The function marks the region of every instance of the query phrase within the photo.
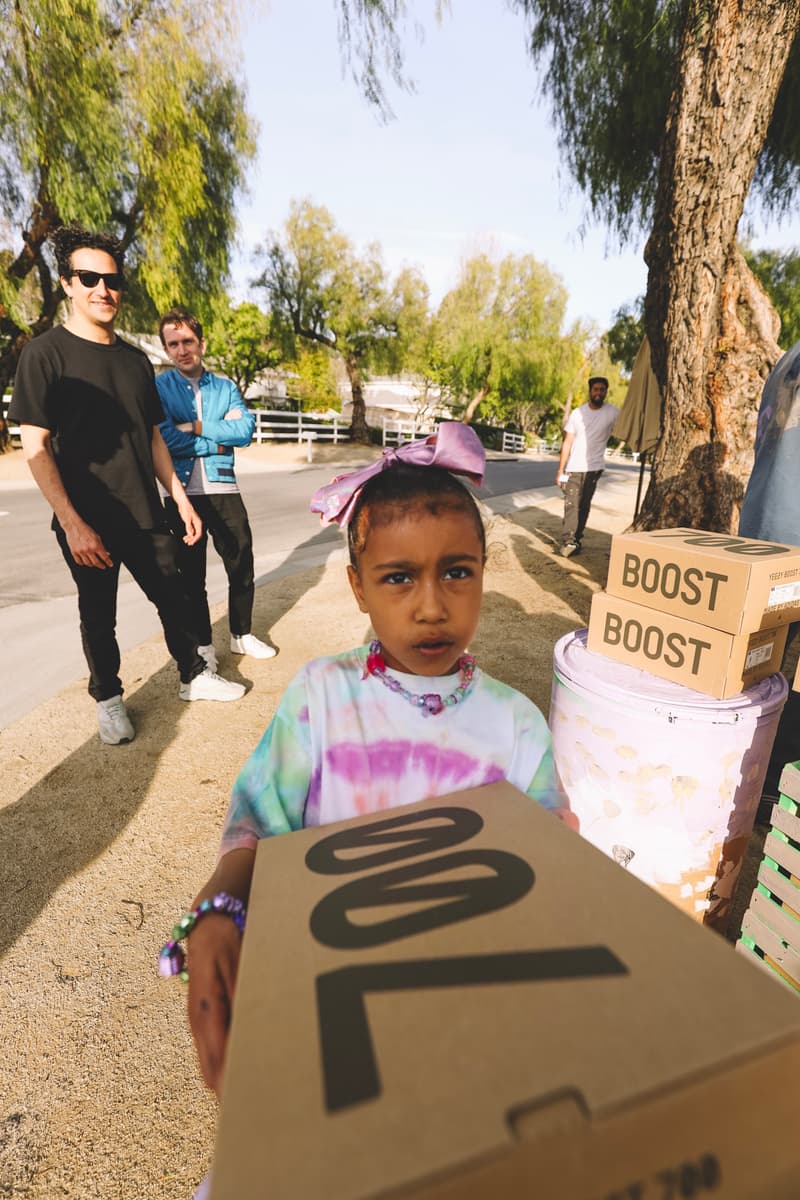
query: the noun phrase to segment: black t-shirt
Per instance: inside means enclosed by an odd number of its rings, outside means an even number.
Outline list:
[[[80,516],[99,531],[124,529],[132,524],[141,528],[153,528],[163,523],[164,515],[155,480],[151,446],[153,427],[164,419],[151,365],[145,353],[118,337],[113,344],[94,343],[58,326],[30,341],[23,349],[18,364],[9,416],[18,422],[51,430],[54,455],[67,493]]]

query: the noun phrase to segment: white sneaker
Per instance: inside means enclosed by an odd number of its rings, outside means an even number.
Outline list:
[[[207,645],[198,645],[197,650],[199,655],[201,656],[212,673],[216,673],[218,669],[218,660],[212,643]]]
[[[120,694],[97,703],[97,711],[99,731],[99,735],[102,742],[108,745],[117,745],[131,742],[135,736],[135,731],[126,711],[122,697]]]
[[[202,672],[187,683],[180,683],[179,696],[182,700],[190,701],[199,700],[211,700],[225,702],[233,701],[243,697],[246,688],[241,684],[224,679],[209,668]]]
[[[277,650],[259,639],[255,635],[249,633],[238,637],[231,634],[231,650],[232,654],[246,655],[259,659],[268,659],[276,656]]]

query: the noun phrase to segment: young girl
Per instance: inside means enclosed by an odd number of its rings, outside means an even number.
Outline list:
[[[506,779],[574,825],[555,773],[549,732],[541,712],[523,695],[482,673],[467,650],[478,625],[486,551],[483,523],[472,495],[449,471],[483,481],[484,454],[475,432],[460,423],[444,423],[435,438],[386,453],[377,464],[334,481],[315,495],[311,508],[347,526],[350,558],[348,577],[360,610],[369,616],[376,636],[369,646],[311,661],[291,682],[270,725],[234,785],[217,868],[173,936],[191,935],[188,1009],[202,1072],[208,1086],[219,1092],[247,898],[259,838],[336,821]],[[162,950],[163,973],[178,973],[184,960],[174,941]]]

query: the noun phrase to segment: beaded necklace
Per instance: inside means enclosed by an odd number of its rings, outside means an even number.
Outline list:
[[[423,717],[439,715],[445,708],[455,706],[466,697],[472,684],[476,666],[474,656],[467,654],[462,655],[458,661],[460,680],[455,690],[444,698],[439,693],[416,694],[403,687],[399,681],[386,673],[386,665],[382,655],[382,647],[379,639],[370,642],[363,679],[370,675],[375,676],[388,688],[419,709]]]

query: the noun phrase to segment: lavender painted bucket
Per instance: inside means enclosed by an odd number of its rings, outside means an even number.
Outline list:
[[[724,932],[739,871],[752,829],[780,716],[789,690],[784,675],[774,674],[743,693],[721,701],[587,651],[585,628],[562,637],[555,646],[550,719],[556,764],[583,836],[693,917]]]

